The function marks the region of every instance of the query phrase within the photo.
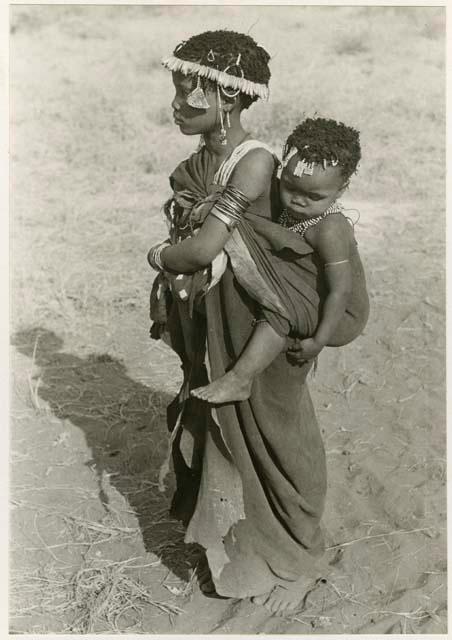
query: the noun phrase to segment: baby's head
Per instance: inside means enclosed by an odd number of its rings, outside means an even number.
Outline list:
[[[361,151],[358,131],[334,120],[321,118],[308,118],[295,128],[286,141],[283,152],[283,166],[280,185],[280,194],[282,205],[294,217],[317,216],[329,208],[348,186],[351,175],[355,172],[361,156]]]

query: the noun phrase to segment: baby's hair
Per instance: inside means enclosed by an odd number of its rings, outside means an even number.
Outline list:
[[[361,157],[361,150],[359,138],[359,131],[335,120],[322,118],[308,118],[295,128],[286,141],[283,151],[284,160],[292,148],[296,148],[300,158],[308,163],[322,163],[325,159],[328,163],[339,166],[343,176],[347,179],[355,172]]]
[[[186,41],[179,44],[173,52],[178,58],[224,71],[228,67],[227,74],[241,77],[240,66],[243,71],[244,76],[247,80],[268,86],[270,71],[268,64],[270,58],[269,54],[248,35],[228,30],[219,30],[215,31],[209,31],[193,36]],[[257,96],[250,96],[241,92],[241,106],[244,110],[257,100]],[[204,81],[204,86],[209,86],[209,81]],[[236,63],[239,55],[240,68]]]

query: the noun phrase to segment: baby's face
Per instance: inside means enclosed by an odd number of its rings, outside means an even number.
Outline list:
[[[303,219],[321,214],[341,195],[345,188],[346,182],[338,166],[334,167],[328,164],[325,170],[322,164],[315,164],[312,176],[303,173],[301,177],[295,176],[293,172],[300,159],[297,153],[292,157],[287,165],[282,171],[280,183],[280,198],[283,206],[292,217]]]

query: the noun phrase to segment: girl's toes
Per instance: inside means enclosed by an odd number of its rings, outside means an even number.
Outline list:
[[[280,607],[279,601],[275,599],[270,605],[269,610],[270,608],[271,613],[275,615],[279,611]]]
[[[278,607],[277,614],[282,616],[287,615],[287,614],[289,611],[290,610],[287,604],[288,603],[281,603]]]
[[[264,604],[267,600],[269,596],[269,593],[268,593],[257,596],[253,596],[251,599],[254,604],[260,605],[264,605]]]

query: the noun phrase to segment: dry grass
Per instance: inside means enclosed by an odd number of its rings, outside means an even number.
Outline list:
[[[153,571],[161,567],[161,559],[145,560],[141,557],[129,557],[123,561],[100,556],[106,550],[126,548],[137,539],[140,532],[138,528],[124,526],[124,516],[110,507],[109,514],[101,520],[92,520],[66,512],[59,506],[51,507],[31,501],[13,499],[12,506],[24,513],[34,514],[33,520],[34,538],[38,543],[37,547],[29,546],[22,550],[28,553],[47,553],[47,561],[31,571],[18,568],[12,570],[11,599],[11,623],[19,629],[27,625],[27,620],[37,617],[58,620],[58,632],[81,633],[143,631],[141,627],[144,609],[154,608],[159,614],[166,614],[171,619],[184,611],[174,603],[174,597],[185,598],[193,591],[194,571],[186,583],[175,581],[163,584],[171,596],[171,602],[155,596],[147,581],[143,582],[141,575],[142,570]],[[44,539],[43,526],[51,520],[56,539],[63,541],[50,544]],[[171,552],[172,542],[162,542],[160,552],[164,548],[167,557]],[[79,555],[79,566],[74,569],[73,552]],[[160,586],[159,571],[156,575],[156,586],[161,595],[162,591]],[[159,522],[159,512],[154,512],[154,524]],[[24,488],[14,486],[14,492],[19,492]],[[39,486],[34,486],[29,490],[38,491]],[[52,485],[52,492],[58,488]]]
[[[335,53],[340,56],[352,56],[365,53],[369,51],[369,45],[367,44],[368,36],[361,34],[356,34],[354,35],[348,35],[341,38],[334,46]]]
[[[159,611],[171,616],[183,613],[181,608],[172,603],[157,600],[147,587],[127,574],[137,567],[129,566],[135,558],[119,562],[93,562],[88,565],[84,565],[71,576],[57,571],[53,565],[44,572],[33,575],[13,575],[14,581],[11,596],[13,600],[17,599],[18,605],[12,611],[12,620],[25,617],[36,613],[57,616],[66,623],[61,632],[85,634],[85,633],[108,632],[114,633],[139,630],[144,607],[154,607]],[[34,603],[27,606],[21,605],[24,597]]]

